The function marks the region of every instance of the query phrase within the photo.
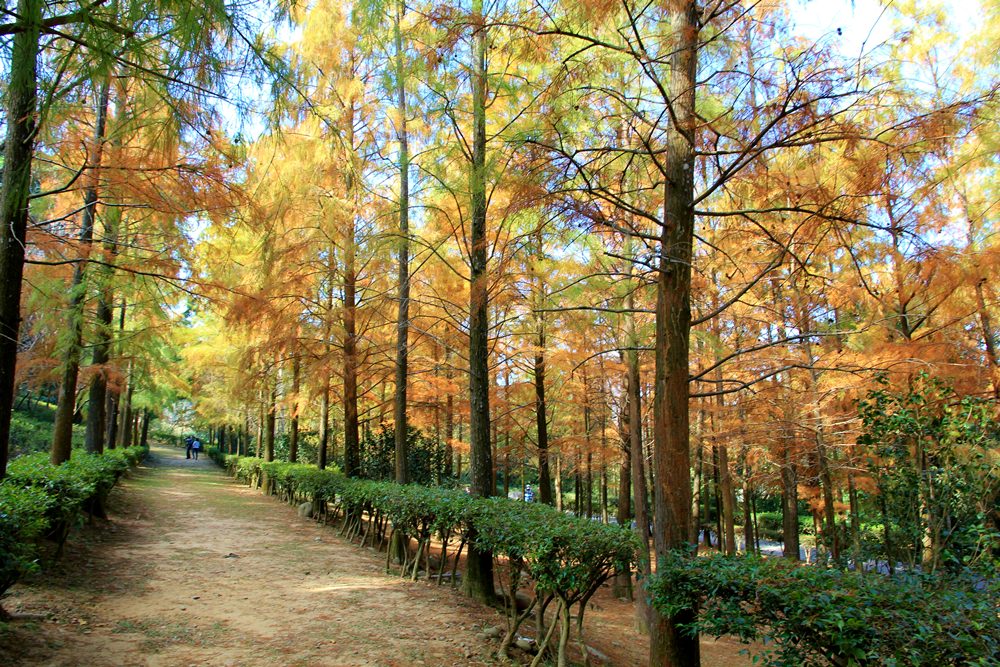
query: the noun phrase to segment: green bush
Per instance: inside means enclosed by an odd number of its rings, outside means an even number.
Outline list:
[[[37,541],[48,527],[46,516],[52,501],[43,489],[35,488],[22,488],[6,484],[0,484],[0,595],[4,592],[24,575],[37,569]]]
[[[40,453],[19,457],[10,461],[6,476],[0,484],[0,594],[23,576],[37,567],[39,537],[46,536],[53,538],[61,547],[69,528],[82,519],[84,512],[98,512],[111,489],[125,470],[141,461],[149,451],[147,447],[110,450],[101,456],[75,450],[70,460],[59,466],[52,465],[47,454]]]
[[[407,468],[410,480],[415,484],[430,485],[442,482],[443,472],[446,466],[447,456],[445,448],[435,440],[425,435],[420,431],[411,427],[407,431]],[[391,425],[382,424],[378,430],[368,433],[361,446],[360,476],[367,479],[391,481],[395,479],[395,430]]]
[[[771,645],[762,651],[762,664],[785,667],[832,665],[840,667],[875,665],[907,666],[930,665],[1000,665],[1000,625],[996,616],[1000,603],[1000,585],[995,577],[978,576],[968,572],[957,575],[903,573],[892,576],[797,565],[784,560],[718,555],[694,558],[676,553],[661,563],[648,587],[653,605],[664,615],[696,611],[696,620],[686,630],[718,636],[734,635],[744,642]]]
[[[212,447],[209,455],[240,481],[251,484],[263,474],[269,481],[269,492],[278,493],[287,499],[306,498],[338,502],[350,516],[366,509],[387,517],[395,529],[419,538],[451,532],[471,536],[479,548],[523,562],[540,590],[561,594],[572,600],[586,596],[615,572],[629,570],[639,546],[631,531],[563,514],[546,505],[517,502],[502,498],[478,499],[458,490],[347,478],[335,469],[319,470],[314,465],[283,462],[264,462],[259,459],[224,454]]]

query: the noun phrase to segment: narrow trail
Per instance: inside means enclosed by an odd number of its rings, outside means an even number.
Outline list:
[[[38,620],[19,620],[0,629],[0,665],[139,665],[386,665],[492,665],[495,646],[475,636],[485,624],[497,625],[499,617],[450,589],[385,576],[383,556],[340,540],[334,531],[298,517],[295,509],[230,481],[210,460],[185,460],[183,450],[155,446],[149,460],[120,483],[109,500],[109,519],[74,533],[63,560],[12,589],[3,606],[16,614],[39,616]]]

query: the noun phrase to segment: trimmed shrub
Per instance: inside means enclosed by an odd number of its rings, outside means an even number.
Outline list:
[[[69,529],[83,519],[84,513],[101,514],[104,501],[116,482],[129,466],[139,463],[149,451],[144,447],[110,450],[101,456],[75,450],[70,460],[59,466],[52,465],[47,454],[41,453],[20,457],[11,461],[0,487],[0,595],[23,575],[37,568],[39,540],[42,536],[52,538],[61,550]]]
[[[959,575],[904,573],[891,576],[798,565],[785,560],[717,555],[693,558],[678,553],[663,561],[648,586],[653,605],[664,615],[695,610],[696,620],[687,630],[716,636],[734,635],[746,643],[759,642],[769,646],[758,656],[763,664],[777,666],[837,666],[1000,665],[1000,625],[996,611],[1000,606],[1000,584],[995,577],[985,578],[966,572]]]
[[[51,499],[41,488],[23,488],[0,483],[0,595],[4,592],[24,575],[38,569],[37,556],[37,542],[48,527],[46,516],[50,507]]]
[[[210,456],[238,479],[253,486],[262,477],[268,479],[264,490],[291,502],[305,498],[325,507],[330,502],[345,518],[341,532],[351,538],[362,534],[362,545],[369,538],[386,544],[385,535],[390,523],[392,531],[418,540],[416,556],[403,562],[401,573],[411,572],[415,579],[422,561],[430,570],[426,550],[433,534],[442,537],[443,549],[437,577],[440,584],[451,538],[458,535],[461,543],[454,555],[455,567],[467,542],[508,561],[508,599],[512,600],[516,591],[531,584],[543,607],[556,598],[559,602],[558,619],[562,619],[565,637],[568,633],[571,607],[577,606],[577,626],[582,638],[582,620],[587,601],[605,580],[617,573],[629,571],[636,558],[638,540],[629,529],[605,525],[561,513],[546,505],[513,501],[503,498],[480,499],[454,489],[348,478],[336,470],[319,470],[311,464],[296,464],[229,455],[210,449]],[[369,518],[367,527],[362,527],[362,516],[367,511]],[[564,655],[566,643],[560,642],[560,653]],[[516,606],[508,610],[517,618]]]

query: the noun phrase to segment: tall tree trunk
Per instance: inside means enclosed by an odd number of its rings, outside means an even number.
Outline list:
[[[745,552],[749,554],[754,552],[754,528],[751,505],[753,494],[748,456],[748,446],[744,444],[740,449],[739,461],[742,477],[743,507],[744,513],[744,532]],[[746,419],[745,414],[741,414],[741,421]],[[746,436],[745,431],[742,435],[745,440]]]
[[[474,496],[488,497],[493,495],[493,469],[490,444],[490,420],[488,322],[488,284],[486,218],[487,213],[485,159],[486,155],[486,53],[487,35],[483,12],[483,0],[473,0],[471,22],[473,33],[473,59],[471,71],[473,115],[472,142],[472,161],[470,173],[471,243],[470,256],[471,270],[469,336],[470,392],[470,490]],[[492,554],[475,548],[470,541],[464,590],[471,596],[482,601],[492,601],[495,595],[493,577]]]
[[[410,292],[409,257],[409,160],[407,122],[407,111],[403,43],[400,25],[404,9],[404,0],[397,0],[393,25],[396,56],[395,60],[398,124],[397,130],[398,150],[398,166],[400,179],[398,261],[398,300],[394,414],[395,446],[395,481],[403,484],[409,481],[407,466],[407,397],[409,310]]]
[[[350,100],[347,110],[347,142],[351,164],[347,176],[347,187],[352,206],[344,243],[343,294],[344,305],[343,314],[344,337],[343,344],[343,391],[344,413],[344,472],[349,478],[360,475],[360,446],[358,412],[356,306],[356,221],[358,197],[356,191],[360,175],[355,173],[356,165],[354,139],[354,101]]]
[[[694,232],[695,96],[699,15],[696,0],[673,0],[666,5],[667,23],[675,33],[669,64],[667,92],[672,102],[674,124],[667,133],[664,175],[664,217],[659,246],[660,255],[657,275],[653,457],[656,476],[654,491],[655,515],[655,544],[657,557],[666,557],[672,550],[687,548],[691,507],[689,429],[688,416],[689,394],[689,356],[691,269]],[[650,664],[677,667],[696,667],[700,662],[699,636],[681,628],[695,621],[694,610],[677,613],[670,617],[662,616],[654,608],[651,621]]]
[[[454,396],[450,386],[452,378],[452,369],[450,361],[451,349],[446,344],[445,349],[445,356],[446,378],[449,383],[448,395],[446,397],[444,422],[445,454],[445,475],[450,478],[454,473],[454,451],[451,442],[454,436]]]
[[[693,472],[692,487],[692,510],[688,538],[691,544],[697,544],[702,520],[701,511],[704,458],[704,435],[706,423],[706,412],[703,405],[698,409],[698,417],[695,448],[696,458]]]
[[[629,526],[632,517],[631,506],[631,458],[628,396],[626,392],[624,409],[619,415],[619,430],[621,434],[618,479],[616,520],[619,527]],[[614,593],[616,597],[632,600],[631,572],[623,572],[616,575],[614,583]],[[620,356],[624,357],[624,350]]]
[[[637,565],[638,575],[646,581],[651,574],[651,562],[649,556],[649,532],[650,520],[648,508],[648,488],[646,482],[643,445],[639,358],[638,357],[638,336],[633,314],[629,314],[629,349],[627,353],[627,385],[629,428],[629,446],[631,454],[631,476],[633,483],[633,505],[636,524],[635,530],[640,543]],[[651,610],[646,594],[640,594],[636,600],[636,623],[640,632],[649,632],[651,617]],[[628,308],[633,309],[631,295]]]
[[[327,465],[327,454],[329,443],[329,427],[330,393],[329,380],[325,379],[323,385],[321,400],[319,422],[319,443],[317,455],[317,467],[320,469],[325,469]]]
[[[724,532],[724,549],[726,554],[733,556],[736,552],[735,527],[735,492],[732,480],[732,474],[728,456],[728,447],[724,444],[720,444],[718,448],[719,456],[720,484],[720,491],[722,503],[722,517]]]
[[[107,418],[105,441],[107,448],[114,449],[117,441],[119,406],[119,400],[120,392],[108,389],[106,399],[106,420]]]
[[[288,460],[291,462],[297,462],[298,452],[300,402],[299,398],[301,365],[301,360],[297,353],[293,360],[292,375],[292,393],[293,399],[291,407]]]
[[[837,532],[832,477],[829,465],[829,456],[826,444],[827,421],[822,411],[818,389],[819,374],[815,367],[818,360],[807,337],[802,346],[807,368],[806,379],[806,389],[811,405],[811,410],[814,423],[814,441],[823,505],[823,533],[833,559],[838,561],[840,554],[840,547]],[[798,288],[796,294],[797,325],[800,332],[809,333],[812,329],[812,319],[809,313],[806,297]]]
[[[109,386],[107,393],[107,431],[106,446],[111,449],[115,448],[119,434],[119,421],[121,410],[121,389],[116,386]],[[118,324],[119,334],[120,339],[125,328],[126,318],[126,300],[122,298],[119,309],[119,320]],[[119,353],[120,355],[122,343],[118,343]]]
[[[555,451],[552,456],[554,468],[554,487],[555,491],[554,496],[556,510],[561,513],[563,512],[563,503],[562,475],[561,456],[559,451]]]
[[[545,353],[546,339],[544,309],[545,301],[544,286],[541,276],[541,267],[535,267],[532,278],[536,313],[536,348],[534,358],[534,381],[539,483],[539,501],[544,504],[553,505],[552,484],[549,467],[549,452],[547,412],[545,389]],[[543,239],[540,226],[535,235],[535,260],[540,263],[543,259]]]
[[[317,468],[324,469],[328,466],[328,451],[330,440],[330,385],[329,374],[323,372],[323,379],[319,423],[319,445],[317,455]],[[332,260],[328,268],[328,277],[326,285],[326,303],[324,329],[323,348],[326,358],[331,354],[331,339],[333,331],[334,309],[334,284]],[[328,257],[332,258],[334,255],[333,248],[329,248]]]
[[[792,442],[786,442],[782,449],[781,479],[782,485],[783,548],[783,556],[796,562],[800,557],[797,475],[795,462],[793,456],[793,446]]]
[[[144,409],[142,417],[141,436],[140,435],[139,445],[144,447],[148,445],[148,435],[151,416],[148,409]]]
[[[119,430],[120,434],[119,443],[122,447],[129,447],[132,437],[132,422],[133,412],[132,399],[134,391],[133,362],[130,360],[127,375],[127,384],[123,404],[119,409],[120,419],[120,425]]]
[[[276,380],[270,379],[271,387],[268,396],[268,401],[266,411],[264,433],[264,460],[269,462],[274,460],[275,431],[276,427],[276,409],[277,387]]]
[[[72,427],[76,404],[76,392],[83,341],[83,321],[86,292],[86,275],[93,242],[93,233],[96,214],[100,173],[105,137],[106,119],[110,89],[110,77],[105,77],[97,94],[93,143],[88,152],[88,177],[84,193],[81,219],[79,259],[75,266],[71,284],[67,327],[69,335],[62,361],[62,375],[55,416],[51,452],[51,462],[57,465],[69,459],[72,451]],[[91,411],[100,410],[96,406],[98,400],[103,401],[103,396],[97,397],[91,396]],[[96,452],[99,448],[87,446],[88,451]]]
[[[113,266],[102,266],[97,269],[97,279],[99,292],[96,310],[96,321],[95,340],[92,362],[96,368],[90,384],[90,408],[88,412],[85,440],[87,452],[102,452],[106,442],[109,408],[108,374],[105,366],[109,361],[113,336],[111,327],[113,318],[113,294],[111,290],[111,282],[113,275]],[[118,251],[117,237],[121,216],[121,209],[116,206],[105,211],[104,222],[104,242],[103,249],[108,265],[113,264]]]
[[[586,495],[584,500],[581,505],[581,510],[586,512],[586,516],[589,520],[593,515],[593,482],[592,459],[591,420],[589,400],[589,394],[587,391],[587,378],[584,366],[584,373],[583,378],[585,395],[583,408],[585,441],[586,452],[585,456],[586,466],[585,468],[586,474],[583,485],[586,490]]]
[[[4,161],[0,191],[0,480],[5,476],[9,450],[10,423],[15,392],[15,371],[19,339],[21,288],[25,253],[31,171],[36,132],[37,70],[40,31],[44,4],[43,0],[18,0],[16,24],[20,30],[14,34],[10,54],[6,100],[6,116],[7,132],[4,144]]]

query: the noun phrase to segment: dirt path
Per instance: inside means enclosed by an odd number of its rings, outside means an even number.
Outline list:
[[[300,518],[292,507],[231,481],[210,460],[187,461],[182,450],[158,447],[147,462],[121,482],[109,501],[109,518],[72,533],[64,559],[12,589],[3,606],[9,611],[38,618],[0,625],[0,665],[103,666],[202,666],[495,665],[496,642],[480,635],[485,627],[504,627],[500,613],[473,603],[449,587],[410,582],[384,573],[384,556],[340,539],[334,529]],[[644,665],[648,640],[634,631],[632,604],[614,599],[609,589],[601,591],[588,611],[588,641],[609,663],[625,667]],[[735,642],[702,640],[704,667],[725,667],[750,664]]]
[[[298,517],[293,508],[231,482],[209,460],[186,461],[182,450],[155,448],[151,459],[113,491],[108,522],[73,534],[66,556],[43,575],[15,587],[3,604],[8,611],[43,615],[45,620],[13,622],[0,632],[0,664],[116,666],[133,665],[490,665],[492,645],[476,637],[485,623],[496,624],[497,616],[449,589],[385,576],[383,557],[340,540],[334,531]]]

